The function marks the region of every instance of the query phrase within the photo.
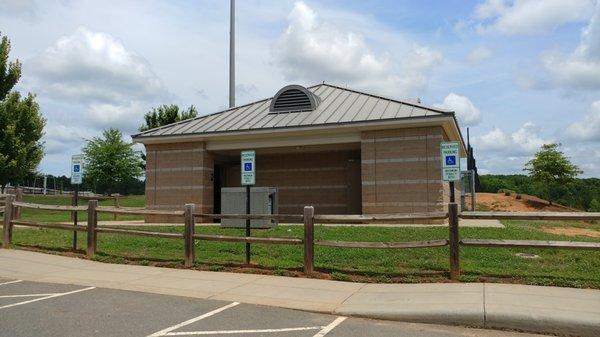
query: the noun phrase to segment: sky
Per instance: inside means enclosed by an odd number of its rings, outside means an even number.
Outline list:
[[[523,173],[523,166],[544,143],[559,142],[567,156],[584,171],[583,177],[600,177],[600,3],[596,0],[363,1],[355,0],[335,1],[237,0],[236,8],[236,101],[238,105],[273,96],[280,88],[288,84],[312,85],[325,82],[403,100],[420,100],[423,104],[455,111],[464,135],[469,127],[479,172],[499,174]],[[8,36],[12,43],[11,58],[23,62],[23,75],[15,90],[35,93],[47,123],[44,139],[46,154],[39,167],[41,173],[68,175],[71,155],[80,152],[85,140],[100,135],[104,128],[117,127],[126,135],[134,134],[142,123],[144,113],[161,104],[195,105],[201,115],[225,109],[228,102],[229,1],[172,1],[0,0],[0,34]]]

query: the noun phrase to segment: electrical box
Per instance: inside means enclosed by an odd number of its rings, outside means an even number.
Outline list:
[[[252,214],[278,214],[278,201],[277,188],[273,187],[251,187],[250,209]],[[228,187],[226,188],[221,188],[221,214],[246,214],[246,187]],[[253,219],[251,222],[251,228],[274,228],[277,224],[277,220]],[[221,226],[231,228],[245,228],[246,224],[246,220],[242,219],[221,219]]]

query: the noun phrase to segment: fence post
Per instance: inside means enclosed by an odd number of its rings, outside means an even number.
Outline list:
[[[98,204],[98,200],[88,200],[87,221],[87,256],[90,258],[94,256],[96,252],[97,236],[96,230],[97,226],[97,213],[96,209]]]
[[[195,260],[195,242],[194,238],[195,226],[194,214],[195,204],[186,204],[184,211],[185,222],[184,237],[184,252],[185,256],[184,263],[185,267],[189,268],[192,267]]]
[[[448,203],[449,227],[449,237],[450,259],[450,280],[458,280],[460,275],[459,252],[459,229],[458,206],[456,203]]]
[[[16,191],[16,201],[21,202],[23,201],[23,189],[21,188],[17,188]],[[15,211],[15,213],[13,217],[15,219],[20,219],[21,215],[21,207],[16,207],[14,211]]]
[[[119,199],[119,195],[114,195],[114,206],[115,208],[119,208],[120,206]],[[114,213],[113,218],[114,221],[118,220],[118,214],[116,213]]]
[[[303,215],[304,225],[304,271],[307,275],[314,271],[314,206],[305,206]]]
[[[11,234],[12,230],[12,226],[11,222],[13,213],[13,204],[15,196],[13,195],[8,195],[5,200],[4,220],[3,229],[3,248],[8,249],[10,246],[12,236]]]

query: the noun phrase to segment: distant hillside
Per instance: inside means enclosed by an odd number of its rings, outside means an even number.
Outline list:
[[[584,179],[577,179],[570,185],[561,187],[551,191],[552,197],[555,203],[582,210],[600,212],[600,179],[596,178],[586,178]],[[506,189],[514,191],[518,193],[536,196],[545,199],[544,190],[541,185],[534,183],[527,175],[480,175],[481,189],[477,192],[490,193],[496,193],[500,190]]]

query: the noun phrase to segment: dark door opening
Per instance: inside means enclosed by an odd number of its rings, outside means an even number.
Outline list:
[[[223,181],[223,177],[222,173],[224,168],[220,165],[215,165],[213,173],[213,182],[214,186],[213,191],[213,209],[215,214],[221,214],[221,189]],[[220,219],[213,219],[214,222],[220,222]]]

